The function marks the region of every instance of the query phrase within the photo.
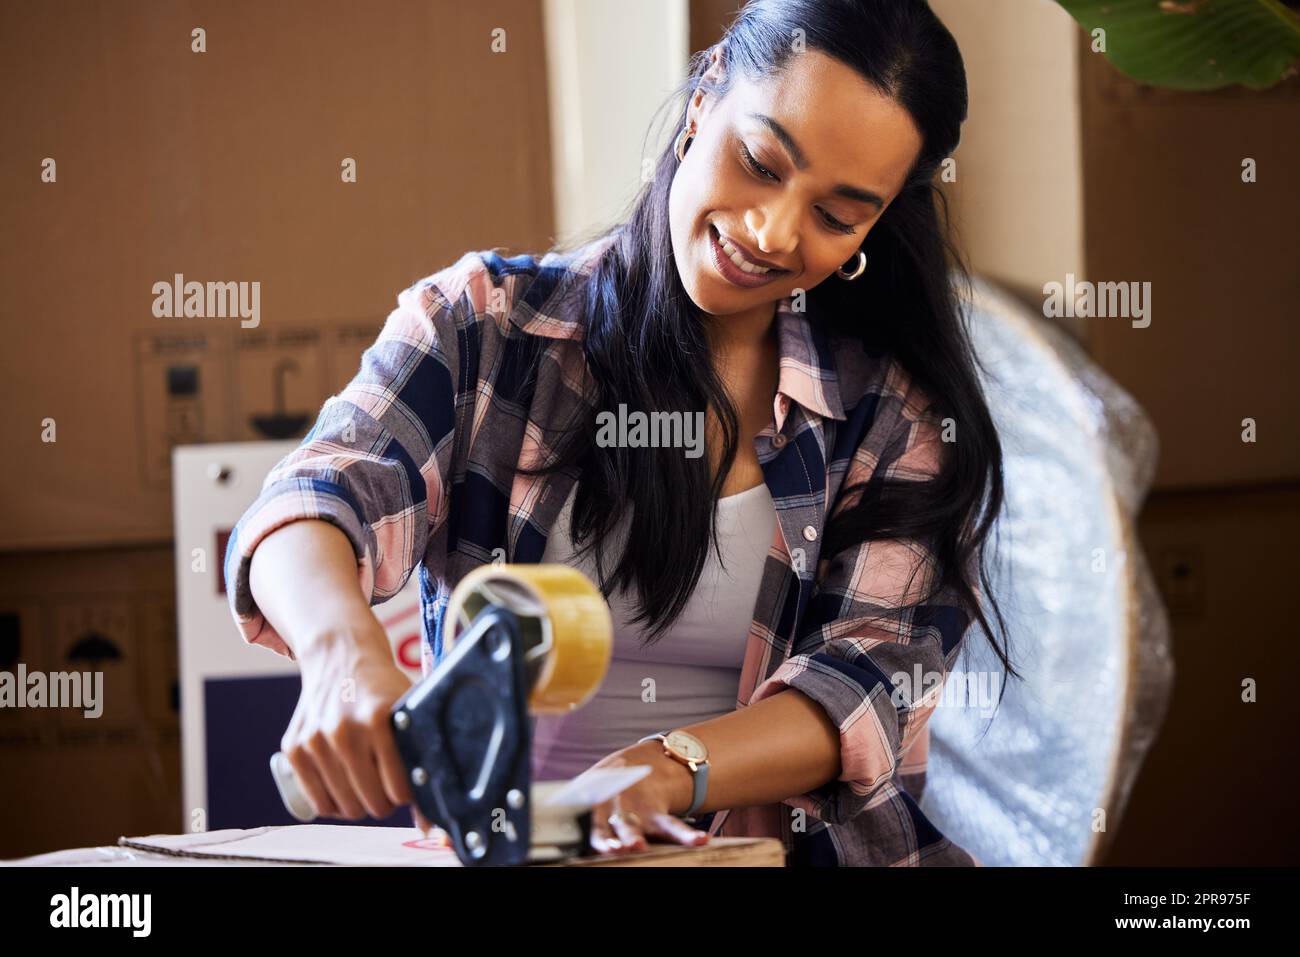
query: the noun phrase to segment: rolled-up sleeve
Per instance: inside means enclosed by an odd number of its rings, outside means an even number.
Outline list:
[[[230,610],[245,640],[293,658],[290,648],[259,611],[249,588],[249,571],[254,550],[267,535],[289,522],[308,518],[327,521],[345,533],[357,559],[358,582],[367,601],[374,604],[396,595],[422,558],[431,534],[447,519],[450,469],[457,405],[457,331],[454,306],[430,278],[402,292],[375,342],[364,351],[358,373],[340,393],[327,400],[305,440],[268,473],[257,498],[238,522],[229,539],[224,564]]]
[[[889,539],[861,543],[825,560],[796,644],[788,658],[753,692],[752,703],[792,687],[819,704],[839,731],[841,773],[835,781],[783,801],[833,825],[846,823],[867,807],[883,785],[910,768],[909,753],[917,746],[916,758],[923,758],[926,728],[971,620],[951,588],[930,595],[941,571],[931,551],[915,540]],[[891,478],[920,481],[937,474],[941,451],[939,426],[930,418],[902,416],[888,445],[889,455],[863,450],[850,468],[846,485],[866,479],[876,469],[886,469]],[[853,503],[848,499],[836,504],[837,511]],[[979,566],[974,554],[968,572]]]

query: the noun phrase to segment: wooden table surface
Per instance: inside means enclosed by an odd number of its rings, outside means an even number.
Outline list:
[[[568,859],[563,861],[530,865],[535,867],[550,866],[570,867],[575,866],[588,866],[709,867],[714,866],[737,867],[784,867],[784,847],[776,838],[713,837],[707,845],[687,847],[679,845],[651,844],[646,851],[621,855],[604,855]]]
[[[374,866],[462,866],[444,840],[425,838],[415,829],[313,824],[225,830],[185,835],[159,835],[120,839],[118,845],[76,848],[0,862],[9,866]],[[706,845],[692,846],[653,843],[642,852],[576,857],[533,863],[530,867],[680,867],[783,867],[784,846],[774,838],[714,837]]]

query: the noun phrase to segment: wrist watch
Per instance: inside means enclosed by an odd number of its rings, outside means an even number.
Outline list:
[[[709,765],[707,748],[701,740],[688,732],[677,730],[648,735],[637,742],[641,743],[656,739],[662,741],[666,755],[685,765],[691,771],[693,778],[693,794],[690,807],[683,813],[682,818],[692,818],[705,801]]]

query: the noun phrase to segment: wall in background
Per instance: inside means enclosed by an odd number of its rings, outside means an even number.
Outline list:
[[[1067,271],[1085,278],[1082,168],[1077,68],[1077,24],[1058,4],[1044,0],[935,0],[930,4],[958,41],[967,71],[969,116],[956,154],[957,180],[947,188],[959,241],[973,271],[999,283],[1036,308],[1042,306],[1044,282],[1063,281]],[[1062,323],[1078,337],[1084,326],[1078,320]]]
[[[664,99],[685,75],[687,64],[687,0],[658,0],[652,4],[635,0],[544,0],[554,179],[556,233],[562,242],[600,226],[622,221],[643,181],[646,161],[656,157],[673,133],[673,118],[655,114],[664,106]],[[668,124],[657,140],[652,116]]]

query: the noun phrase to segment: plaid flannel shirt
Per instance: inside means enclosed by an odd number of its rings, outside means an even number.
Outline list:
[[[343,530],[354,547],[361,590],[372,604],[394,596],[417,568],[422,596],[425,673],[442,657],[442,618],[452,589],[467,572],[504,554],[505,562],[537,563],[574,481],[573,476],[517,476],[514,464],[540,465],[562,424],[586,395],[579,292],[608,238],[571,252],[504,258],[495,251],[475,251],[403,291],[349,386],[326,402],[308,436],[272,470],[230,538],[225,560],[231,610],[245,640],[293,656],[256,607],[248,587],[253,550],[270,531],[297,518],[325,519]],[[774,804],[711,813],[710,834],[779,836],[791,865],[972,865],[980,862],[937,830],[920,809],[928,743],[927,720],[941,697],[928,675],[948,675],[970,622],[949,594],[920,603],[936,569],[929,553],[916,542],[882,541],[862,544],[826,561],[817,553],[829,515],[849,504],[839,490],[880,470],[904,479],[925,479],[939,467],[939,426],[897,361],[868,355],[857,342],[830,335],[788,298],[778,302],[779,380],[772,421],[755,439],[755,449],[778,514],[742,666],[737,708],[794,687],[820,705],[840,731],[841,771],[837,780]],[[898,674],[928,676],[915,697],[895,692]]]

